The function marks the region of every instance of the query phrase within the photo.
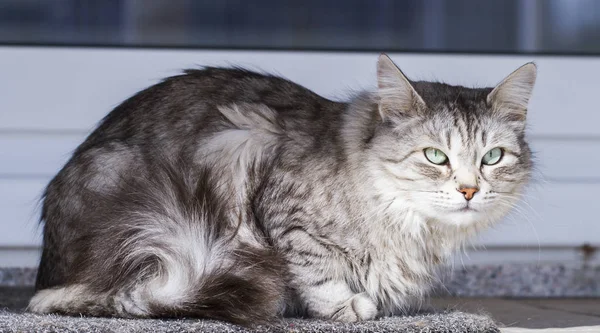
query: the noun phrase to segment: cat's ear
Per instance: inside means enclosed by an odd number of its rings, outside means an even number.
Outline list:
[[[383,119],[387,118],[393,115],[416,115],[426,107],[425,103],[420,95],[416,91],[407,78],[386,54],[381,54],[378,61],[377,66],[378,93],[379,99],[379,111]]]
[[[537,68],[535,64],[531,62],[524,65],[513,72],[497,85],[487,97],[487,101],[488,105],[497,112],[503,112],[510,116],[516,120],[524,121],[526,117],[528,103],[531,96],[536,79],[537,72]]]

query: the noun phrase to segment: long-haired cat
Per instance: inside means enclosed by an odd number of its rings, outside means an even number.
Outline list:
[[[377,64],[378,90],[360,94],[347,103],[330,101],[286,79],[239,69],[207,68],[172,77],[131,97],[108,114],[77,150],[45,190],[41,219],[44,223],[43,251],[36,283],[37,292],[29,304],[30,312],[123,317],[195,317],[219,319],[242,324],[265,322],[282,315],[311,317],[350,322],[403,313],[433,285],[436,270],[469,237],[500,220],[518,197],[529,177],[531,168],[530,151],[525,138],[526,109],[536,78],[536,66],[530,63],[517,69],[494,88],[475,89],[438,83],[411,81],[383,54]]]

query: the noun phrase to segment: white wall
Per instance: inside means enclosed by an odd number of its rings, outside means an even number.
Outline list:
[[[342,99],[352,90],[374,87],[377,53],[270,52],[99,49],[13,47],[0,47],[0,248],[34,248],[40,244],[36,220],[38,199],[43,187],[68,158],[70,153],[103,116],[127,97],[167,76],[178,73],[181,69],[206,65],[220,65],[235,64],[279,74],[303,85],[328,98]],[[599,204],[600,178],[598,171],[600,164],[600,114],[596,101],[599,93],[600,59],[591,57],[391,54],[396,63],[413,79],[437,80],[471,86],[492,86],[523,63],[534,60],[539,66],[538,80],[529,110],[530,138],[537,155],[538,174],[525,202],[501,225],[487,233],[477,243],[493,247],[578,246],[585,242],[600,245],[600,224],[596,210]],[[511,260],[514,255],[500,255],[502,259]]]

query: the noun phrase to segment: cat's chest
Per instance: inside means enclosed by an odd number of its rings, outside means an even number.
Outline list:
[[[415,297],[421,297],[431,286],[433,275],[434,265],[423,249],[413,244],[393,244],[394,246],[384,246],[368,252],[369,259],[364,262],[362,284],[366,292],[382,306],[382,310],[389,314],[409,305]]]
[[[427,275],[429,271],[429,267],[424,263],[409,256],[388,255],[384,257],[376,257],[372,258],[370,265],[364,268],[366,271],[365,282],[368,289],[388,289],[403,292],[403,289],[410,289],[419,282],[418,276]]]

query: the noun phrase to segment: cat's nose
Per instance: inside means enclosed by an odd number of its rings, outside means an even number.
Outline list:
[[[473,197],[475,193],[479,191],[479,188],[475,186],[462,186],[457,189],[457,190],[462,193],[463,193],[466,200],[471,200]]]

